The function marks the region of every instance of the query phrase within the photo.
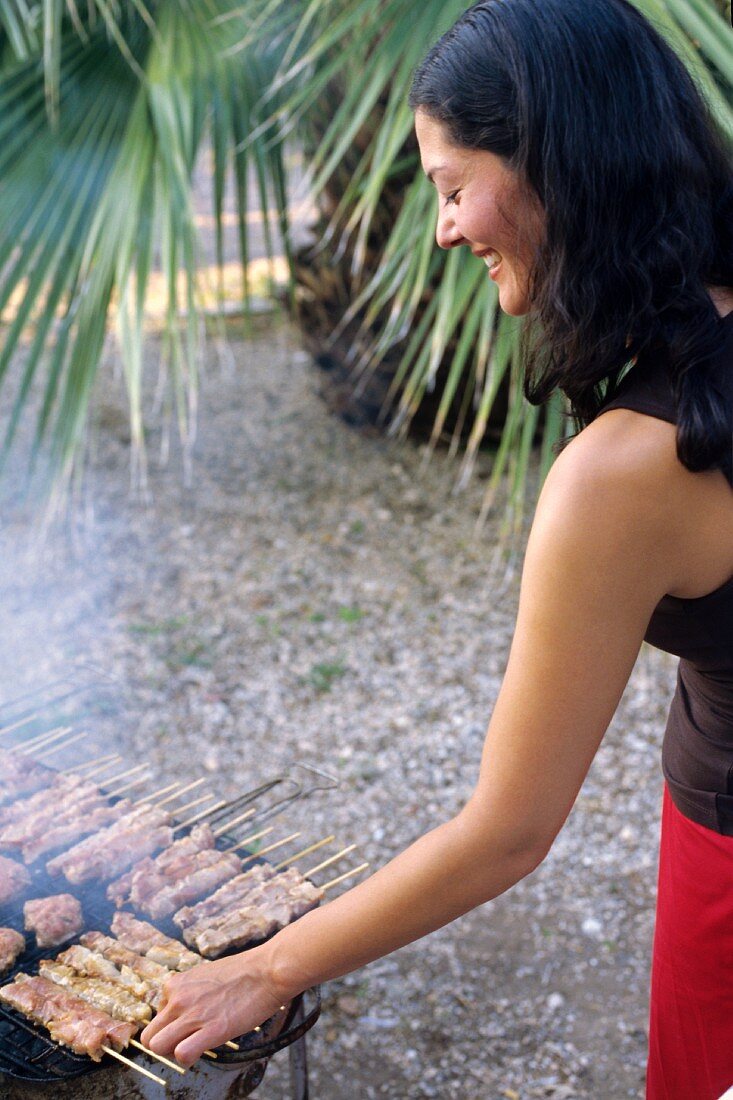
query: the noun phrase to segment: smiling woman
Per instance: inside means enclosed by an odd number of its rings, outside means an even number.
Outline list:
[[[542,861],[563,826],[623,693],[643,639],[682,658],[663,748],[664,808],[651,1006],[647,1100],[715,1100],[733,1081],[733,704],[733,201],[733,160],[692,80],[656,30],[625,0],[484,0],[467,11],[431,51],[415,75],[411,99],[423,166],[439,192],[437,243],[444,248],[463,246],[488,266],[504,312],[531,318],[539,338],[527,351],[525,395],[537,404],[559,387],[570,399],[579,431],[559,454],[542,488],[526,550],[517,620],[504,679],[490,720],[476,786],[465,806],[352,890],[286,927],[266,944],[169,980],[165,1005],[143,1034],[143,1041],[190,1064],[204,1050],[255,1026],[293,996],[316,983],[344,974],[430,932],[508,890]],[[618,1095],[614,1082],[595,1079],[593,1096]]]
[[[500,306],[505,313],[516,316],[525,315],[530,309],[530,274],[538,256],[544,221],[540,203],[503,159],[490,151],[457,146],[450,140],[446,127],[419,108],[415,116],[415,129],[424,170],[437,188],[440,204],[435,237],[439,246],[447,249],[465,245],[488,265],[490,277],[498,283]]]

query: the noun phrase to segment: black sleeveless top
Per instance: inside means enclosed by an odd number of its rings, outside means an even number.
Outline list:
[[[686,817],[723,835],[733,836],[733,576],[716,590],[699,598],[684,599],[665,594],[653,612],[644,638],[649,644],[680,657],[675,690],[667,720],[662,749],[662,769],[675,805]],[[664,355],[646,352],[624,376],[613,399],[601,408],[599,415],[613,408],[628,408],[675,424],[677,417],[674,397]],[[731,444],[733,448],[733,312],[721,320],[721,352],[716,358],[716,386],[727,400],[731,418]]]

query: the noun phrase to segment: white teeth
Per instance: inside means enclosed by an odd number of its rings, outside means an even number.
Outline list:
[[[485,264],[489,268],[496,266],[499,261],[499,256],[491,251],[482,257]]]

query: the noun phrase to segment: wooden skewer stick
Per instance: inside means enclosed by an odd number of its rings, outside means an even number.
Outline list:
[[[165,1057],[154,1052],[135,1039],[131,1039],[129,1044],[144,1052],[149,1057],[158,1061],[181,1074],[185,1074],[186,1070],[185,1068],[170,1060]]]
[[[134,804],[139,805],[146,801],[151,801],[158,798],[163,794],[170,792],[179,786],[179,781],[176,781],[146,796]]]
[[[133,1061],[127,1058],[110,1047],[104,1046],[101,1049],[107,1054],[118,1060],[127,1066],[166,1087],[166,1083],[164,1079],[151,1072]]]
[[[177,816],[213,798],[214,796],[211,792],[207,792],[206,794],[180,807],[175,807],[174,812]]]
[[[190,818],[186,821],[174,827],[174,832],[191,825],[226,805],[226,801],[222,800],[209,807]]]
[[[289,857],[285,860],[278,864],[274,865],[273,870],[278,871],[289,865],[293,864],[297,860],[308,854],[321,848],[335,839],[335,835],[333,834],[313,844]]]
[[[370,865],[367,861],[357,867],[348,871],[327,883],[321,888],[324,892],[345,880],[367,869]]]
[[[112,784],[136,774],[150,766],[146,763],[143,763],[127,770],[104,781],[104,785],[109,788]]]
[[[227,1041],[224,1045],[236,1051],[240,1051],[240,1047],[237,1044],[232,1041]]]
[[[72,726],[58,726],[53,729],[42,733],[18,746],[15,746],[15,750],[24,753],[43,747],[46,743],[50,743],[64,736],[72,730]]]
[[[36,712],[7,726],[0,727],[0,737],[34,721],[37,717]]]
[[[275,826],[270,826],[245,838],[236,845],[224,850],[224,852],[228,852],[255,842],[259,839],[272,832]],[[252,855],[256,856],[261,853],[255,853]],[[282,840],[280,844],[284,843]]]
[[[190,783],[159,803],[160,806],[174,800],[183,794],[199,786],[203,783],[206,782],[208,777],[203,777]]]
[[[219,1058],[216,1052],[212,1050],[204,1050],[204,1055],[208,1056],[214,1059],[215,1059]]]
[[[124,793],[149,781],[151,775],[147,774],[139,777],[136,779],[131,781],[120,788],[113,792],[114,796],[118,797]]]
[[[69,738],[61,744],[57,745],[53,745],[49,748],[47,748],[41,753],[34,753],[35,759],[42,761],[58,752],[79,741],[89,736],[85,730]]]
[[[260,857],[298,838],[302,834],[298,831],[277,842],[274,843],[262,849],[258,852],[242,858],[242,865],[252,860]],[[224,851],[231,851],[239,848],[243,845],[239,843]]]
[[[92,769],[92,772],[87,772],[87,777],[94,772],[104,770],[114,762],[118,762],[122,759],[120,755],[116,753],[111,753],[104,756],[101,756],[88,761],[72,765],[63,771],[70,772]]]
[[[231,828],[253,816],[257,810],[253,807],[239,816],[223,825],[219,829],[214,830],[214,834],[217,838],[229,832]]]
[[[117,766],[117,764],[122,762],[123,758],[116,753],[109,762],[99,765],[91,769],[85,773],[84,778],[88,780],[93,778],[96,779],[98,784],[105,782],[105,780],[98,778],[111,767]]]
[[[272,832],[274,830],[274,826],[270,826],[243,839],[238,847],[253,843]]]
[[[329,858],[303,874],[307,878],[331,865],[351,852],[358,846],[354,843],[344,848],[339,852]]]

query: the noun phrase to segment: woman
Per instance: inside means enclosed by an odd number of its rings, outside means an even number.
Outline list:
[[[422,162],[440,197],[436,240],[443,249],[464,246],[487,265],[505,313],[527,317],[525,394],[537,404],[559,387],[570,398],[578,432],[560,452],[542,488],[526,550],[517,621],[505,677],[489,724],[478,782],[466,806],[360,885],[289,926],[264,945],[169,980],[166,1005],[142,1035],[144,1043],[189,1065],[208,1047],[249,1030],[302,990],[361,966],[432,931],[510,888],[540,864],[564,823],[627,682],[644,638],[684,657],[665,740],[663,828],[653,970],[647,1096],[653,1100],[712,1100],[733,1083],[733,785],[733,597],[733,175],[730,156],[686,70],[647,21],[626,0],[486,0],[467,11],[431,51],[415,76],[411,98]]]

